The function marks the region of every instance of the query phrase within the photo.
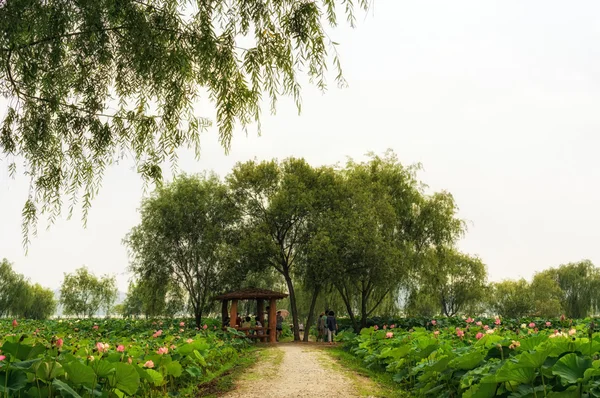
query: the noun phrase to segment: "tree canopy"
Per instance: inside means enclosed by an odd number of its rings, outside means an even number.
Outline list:
[[[143,285],[154,286],[166,292],[170,283],[176,284],[186,295],[194,314],[197,326],[201,326],[202,316],[212,304],[212,295],[223,286],[222,274],[226,268],[229,256],[228,243],[229,235],[237,216],[236,208],[225,186],[215,175],[192,177],[183,175],[157,190],[154,195],[143,202],[141,212],[142,222],[132,230],[125,241],[130,250],[132,261],[131,269]]]
[[[32,319],[46,319],[53,315],[56,309],[56,302],[52,290],[44,288],[38,284],[31,284],[23,275],[19,274],[13,270],[12,265],[7,259],[3,259],[0,263],[0,318],[4,316],[9,316],[24,317]]]
[[[150,181],[161,181],[163,162],[176,162],[178,147],[190,147],[200,153],[199,133],[213,122],[199,115],[195,106],[200,96],[209,99],[216,108],[216,123],[223,146],[227,151],[236,123],[244,127],[260,119],[263,100],[268,99],[274,112],[277,98],[282,95],[292,95],[300,111],[300,81],[302,75],[323,90],[327,85],[326,71],[331,64],[337,69],[337,83],[344,84],[335,45],[326,32],[326,26],[336,26],[339,10],[353,25],[355,8],[367,9],[369,0],[264,1],[260,0],[86,0],[78,1],[10,0],[0,6],[0,81],[3,95],[10,104],[0,128],[0,151],[10,159],[9,170],[15,174],[19,160],[24,159],[23,171],[31,178],[31,194],[24,207],[24,238],[29,236],[29,228],[43,212],[52,220],[59,214],[65,195],[73,207],[81,198],[84,217],[100,185],[104,169],[124,155],[134,159],[143,178]]]
[[[65,273],[63,281],[60,290],[60,303],[63,307],[63,311],[65,315],[76,315],[80,317],[92,317],[96,315],[100,309],[104,310],[106,315],[109,316],[118,293],[116,285],[116,280],[114,276],[105,275],[99,278],[92,273],[85,267],[80,267],[72,273]]]

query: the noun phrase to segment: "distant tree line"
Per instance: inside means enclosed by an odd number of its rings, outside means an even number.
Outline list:
[[[0,263],[0,317],[14,317],[34,319],[45,319],[53,315],[56,309],[56,303],[52,290],[44,288],[38,284],[33,284],[22,275],[14,271],[12,265],[7,259],[3,259]]]

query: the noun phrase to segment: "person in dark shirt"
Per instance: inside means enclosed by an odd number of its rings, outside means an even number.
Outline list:
[[[330,311],[327,318],[327,332],[329,344],[333,344],[333,336],[336,331],[337,331],[338,327],[336,319],[333,311]]]

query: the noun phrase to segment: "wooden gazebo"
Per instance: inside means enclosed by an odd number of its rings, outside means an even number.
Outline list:
[[[252,288],[246,288],[222,294],[213,298],[222,302],[222,318],[226,319],[228,312],[228,302],[231,301],[231,306],[229,316],[230,322],[229,326],[241,330],[240,325],[236,325],[236,319],[238,315],[238,300],[256,300],[257,304],[257,315],[258,319],[263,326],[262,330],[269,330],[268,341],[272,343],[276,342],[276,300],[286,298],[289,294],[264,289]],[[269,323],[268,328],[264,328],[264,303],[266,299],[269,303]],[[267,337],[265,332],[261,337],[261,341],[266,341]],[[257,330],[262,328],[250,328]]]

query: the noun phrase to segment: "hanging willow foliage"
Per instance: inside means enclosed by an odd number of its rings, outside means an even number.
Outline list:
[[[366,11],[368,0],[10,0],[0,0],[0,88],[9,105],[3,116],[0,133],[0,147],[12,176],[17,172],[16,161],[24,160],[24,172],[30,179],[30,194],[23,209],[23,235],[25,246],[41,213],[53,221],[60,213],[66,196],[70,215],[80,201],[84,220],[101,183],[105,167],[123,157],[133,157],[145,182],[159,183],[162,175],[161,164],[176,164],[176,148],[193,148],[199,154],[199,133],[213,122],[196,114],[194,107],[200,93],[205,92],[216,108],[216,123],[223,147],[228,150],[235,125],[247,126],[253,122],[260,122],[260,103],[266,93],[273,112],[279,95],[293,96],[299,111],[301,105],[298,75],[304,72],[318,88],[326,89],[325,71],[331,63],[337,70],[337,83],[344,84],[339,62],[335,52],[335,43],[329,40],[324,29],[326,25],[336,26],[336,7],[341,7],[350,24],[354,23],[354,6]]]

